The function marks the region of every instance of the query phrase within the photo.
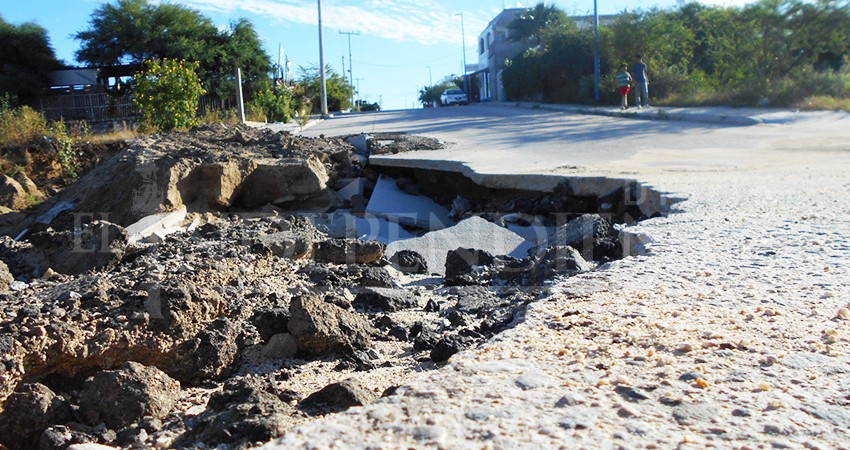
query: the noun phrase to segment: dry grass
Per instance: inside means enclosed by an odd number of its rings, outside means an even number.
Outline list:
[[[105,144],[135,139],[145,135],[142,132],[130,129],[124,129],[126,130],[121,130],[104,133],[94,134],[87,136],[86,140],[96,144]]]
[[[239,123],[238,115],[235,109],[220,110],[216,109],[211,109],[197,119],[199,124],[212,123],[216,123],[235,124]]]
[[[0,144],[7,146],[23,146],[45,136],[52,136],[58,132],[63,135],[67,134],[63,123],[60,125],[54,124],[50,124],[44,116],[39,112],[27,106],[17,108],[0,110]]]
[[[850,111],[850,98],[839,98],[823,96],[813,96],[795,104],[794,107],[801,110],[821,110],[844,111]]]

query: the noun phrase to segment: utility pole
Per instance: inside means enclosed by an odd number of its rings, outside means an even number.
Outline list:
[[[352,90],[351,96],[352,112],[354,109],[354,83],[352,61],[351,38],[352,35],[360,35],[360,32],[355,31],[353,32],[345,32],[340,30],[338,34],[344,34],[348,36],[349,63],[349,75],[348,79],[349,79]],[[344,63],[343,65],[343,71],[345,70]]]
[[[463,60],[463,67],[461,72],[463,77],[464,91],[468,93],[469,89],[468,88],[468,80],[466,74],[467,73],[466,68],[467,63],[466,56],[465,33],[464,17],[462,12],[454,15],[459,15],[461,18],[462,38]]]
[[[600,78],[599,40],[599,22],[597,4],[597,0],[594,0],[594,85],[595,99],[597,102],[601,101]]]
[[[318,6],[318,20],[319,42],[320,70],[321,96],[321,113],[323,117],[328,116],[327,87],[326,84],[326,76],[324,60],[323,43],[322,15],[321,4],[321,0],[317,0]]]
[[[360,102],[361,102],[360,95],[360,91],[359,87],[360,81],[365,80],[365,78],[357,78],[355,79],[356,85],[357,101]],[[358,106],[358,111],[359,109],[359,104]]]
[[[429,64],[429,66],[426,66],[429,72],[429,86],[431,86],[433,85],[432,74],[432,68]]]

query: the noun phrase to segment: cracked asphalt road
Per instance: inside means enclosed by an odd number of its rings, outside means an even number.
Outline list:
[[[791,121],[742,127],[690,122],[630,120],[489,105],[337,117],[308,130],[311,135],[400,130],[435,137],[454,143],[449,149],[379,158],[380,163],[444,167],[476,173],[514,173],[635,178],[682,199],[671,215],[642,222],[629,230],[650,237],[647,255],[629,257],[559,283],[552,296],[531,306],[523,322],[478,348],[455,355],[444,368],[420,374],[413,381],[379,402],[301,426],[265,448],[847,448],[850,442],[850,254],[850,115],[839,113],[790,114]]]

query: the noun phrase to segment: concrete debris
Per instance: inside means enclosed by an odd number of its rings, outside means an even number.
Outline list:
[[[366,212],[372,215],[386,218],[399,224],[421,228],[427,230],[437,230],[454,225],[454,221],[449,218],[449,211],[428,197],[409,194],[399,189],[392,177],[381,176],[377,182],[366,209]]]
[[[399,240],[409,239],[415,236],[397,222],[371,215],[365,215],[359,216],[342,212],[332,214],[325,220],[317,220],[315,224],[333,237],[340,238],[354,238],[362,240],[374,240],[387,244]]]
[[[346,142],[352,145],[357,152],[362,155],[368,156],[370,153],[370,143],[371,139],[369,135],[365,133],[361,133],[359,134],[350,136],[344,139]]]
[[[507,255],[521,258],[527,256],[527,252],[533,245],[513,232],[490,222],[480,217],[473,216],[449,228],[431,232],[417,238],[394,242],[388,245],[386,252],[391,255],[403,250],[415,251],[424,257],[431,272],[443,275],[445,271],[446,253],[461,247],[472,248],[486,251],[494,255]]]
[[[180,224],[185,220],[187,212],[185,205],[182,205],[174,211],[151,215],[144,218],[126,227],[129,243],[141,242],[155,234],[154,242],[161,242],[166,236],[175,232],[184,231]]]
[[[365,192],[366,184],[365,178],[359,177],[351,180],[340,189],[336,193],[344,200],[351,202],[353,197],[358,196],[364,196]]]

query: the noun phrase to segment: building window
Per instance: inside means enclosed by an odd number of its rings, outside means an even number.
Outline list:
[[[485,39],[481,38],[479,40],[479,54],[483,54],[485,51],[484,40]]]

